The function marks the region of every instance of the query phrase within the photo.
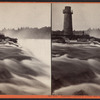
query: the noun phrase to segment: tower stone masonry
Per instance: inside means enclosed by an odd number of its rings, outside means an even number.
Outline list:
[[[73,31],[72,26],[72,14],[73,14],[71,10],[71,7],[70,6],[66,6],[64,10],[63,9],[64,19],[64,35],[73,35],[73,32],[72,29]]]

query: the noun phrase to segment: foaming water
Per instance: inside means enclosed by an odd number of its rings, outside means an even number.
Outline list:
[[[42,52],[40,56],[41,59],[36,58],[34,50],[38,49],[40,50],[39,48],[37,49],[36,47],[33,49],[32,47],[32,52],[30,48],[29,50],[27,46],[26,47],[21,45],[23,47],[16,47],[8,45],[0,45],[0,94],[21,95],[50,95],[51,91],[50,86],[51,81],[50,74],[50,65],[45,63],[44,59],[43,61],[41,60],[42,58],[43,57]],[[30,43],[30,40],[24,40],[28,42],[26,42],[26,44],[30,47],[31,47],[30,45],[33,40]],[[22,43],[24,44],[25,43],[22,39]],[[41,48],[41,52],[44,49]],[[46,45],[45,46],[47,49]],[[48,57],[47,59],[49,59]],[[50,83],[47,83],[48,82]]]
[[[74,93],[81,91],[83,91],[89,95],[100,95],[100,85],[96,84],[88,83],[84,83],[82,84],[76,85],[72,85],[68,87],[64,87],[54,91],[54,94],[59,95],[74,95]]]
[[[51,44],[49,43],[51,43],[49,39],[19,39],[18,41],[21,46],[29,50],[33,53],[34,56],[35,54],[36,58],[37,58],[42,61],[46,64],[50,66],[51,64]]]
[[[55,82],[51,84],[53,85],[52,86],[54,91],[53,90],[53,94],[58,95],[100,95],[100,46],[98,45],[93,45],[85,44],[87,45],[81,44],[76,44],[72,45],[57,43],[53,43],[52,52],[53,57],[52,60],[52,67],[53,65],[52,72],[52,77],[53,75],[52,82]]]

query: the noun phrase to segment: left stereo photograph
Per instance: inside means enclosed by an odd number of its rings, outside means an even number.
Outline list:
[[[0,94],[3,95],[51,95],[51,24],[51,20],[50,16],[51,12],[51,4],[47,3],[0,3]]]

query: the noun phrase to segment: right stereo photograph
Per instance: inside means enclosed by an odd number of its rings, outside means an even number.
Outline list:
[[[100,95],[100,3],[53,3],[52,6],[52,95]]]

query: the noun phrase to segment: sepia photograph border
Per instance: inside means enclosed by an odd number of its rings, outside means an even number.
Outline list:
[[[19,99],[37,99],[35,98],[40,99],[100,99],[100,96],[87,96],[83,95],[85,96],[81,96],[69,95],[70,96],[62,95],[0,95],[0,99],[16,99],[14,98]],[[70,3],[79,3],[77,4],[82,3],[99,3],[100,5],[100,2],[21,2],[23,1],[19,2],[2,2],[4,1],[0,2],[1,3],[52,3],[50,4],[55,3],[67,3],[65,4]],[[52,56],[51,58],[51,65],[52,63]],[[51,44],[51,50],[52,48],[52,42]],[[51,26],[52,28],[52,25]]]

